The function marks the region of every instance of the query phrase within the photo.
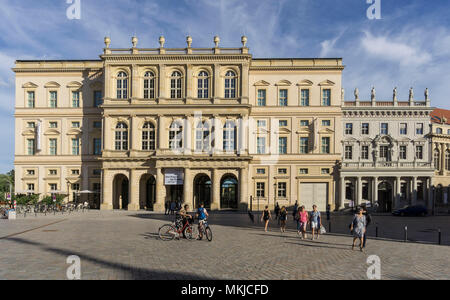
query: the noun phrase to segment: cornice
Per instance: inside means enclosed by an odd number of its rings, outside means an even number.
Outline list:
[[[12,70],[16,73],[62,73],[79,72],[83,72],[88,71],[95,72],[103,70],[103,68],[92,68],[88,67],[72,68],[74,67],[68,68],[40,68],[36,67],[38,68],[12,68]]]
[[[342,71],[346,68],[343,66],[256,66],[248,68],[251,71],[301,71],[328,70],[333,70]]]
[[[168,54],[161,55],[157,55],[147,54],[149,55],[141,54],[131,54],[127,55],[103,55],[99,56],[106,62],[123,61],[189,61],[228,61],[249,61],[252,59],[251,55],[231,55],[227,54],[201,55],[166,55]]]

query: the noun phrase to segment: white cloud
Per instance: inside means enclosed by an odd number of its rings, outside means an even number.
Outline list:
[[[432,59],[432,55],[425,51],[421,50],[402,42],[392,40],[387,36],[374,36],[370,33],[366,32],[364,37],[361,40],[361,44],[368,54],[372,55],[379,59],[387,60],[396,63],[398,63],[403,66],[420,66],[429,63]]]

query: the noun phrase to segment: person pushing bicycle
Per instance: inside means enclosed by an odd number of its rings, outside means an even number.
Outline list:
[[[189,209],[189,205],[187,204],[183,206],[185,207],[181,209],[178,212],[178,217],[182,219],[182,226],[183,226],[189,221],[191,222],[193,219],[193,217],[188,213]]]
[[[197,211],[196,216],[199,220],[198,231],[199,229],[199,235],[198,239],[201,240],[203,237],[203,230],[202,228],[204,223],[209,215],[203,203],[201,203],[200,206]]]

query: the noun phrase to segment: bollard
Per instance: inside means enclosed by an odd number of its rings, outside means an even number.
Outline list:
[[[438,232],[438,244],[441,245],[442,244],[441,241],[441,230],[439,227]]]
[[[376,238],[378,238],[378,226],[376,226]]]
[[[331,232],[331,220],[329,223],[329,230],[328,230],[330,234]]]
[[[404,237],[405,235],[404,241],[407,242],[408,240],[408,228],[409,227],[405,226],[404,231]]]

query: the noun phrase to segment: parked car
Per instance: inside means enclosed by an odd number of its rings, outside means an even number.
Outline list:
[[[405,206],[404,208],[396,210],[392,213],[395,216],[426,216],[428,213],[427,208],[421,205],[415,205],[411,206]]]

